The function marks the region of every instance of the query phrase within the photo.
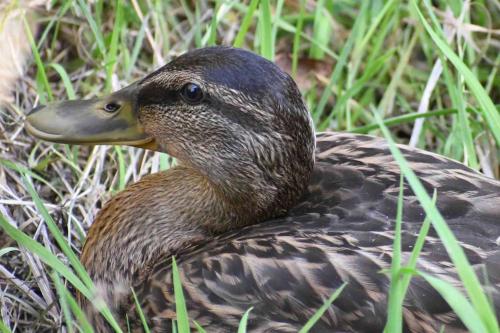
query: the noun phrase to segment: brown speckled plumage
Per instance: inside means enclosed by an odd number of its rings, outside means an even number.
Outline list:
[[[389,277],[380,271],[390,267],[400,174],[385,141],[375,137],[342,133],[322,133],[317,136],[316,166],[307,191],[300,201],[285,217],[224,234],[207,243],[182,250],[177,257],[191,318],[216,332],[234,331],[244,311],[253,305],[249,332],[296,332],[331,293],[344,282],[349,282],[346,288],[314,328],[314,332],[381,332],[385,326]],[[426,167],[415,170],[431,195],[435,187],[438,194],[437,205],[463,246],[470,261],[478,271],[486,270],[489,282],[487,289],[498,310],[500,305],[499,247],[496,241],[500,231],[500,184],[453,161],[422,151],[401,146],[405,157],[413,163],[427,163]],[[466,332],[451,309],[435,290],[421,278],[413,278],[405,301],[404,332],[438,332],[444,324],[447,332]],[[169,258],[155,267],[149,281],[138,289],[147,313],[160,314],[168,307],[173,312],[173,296]],[[418,263],[418,269],[460,286],[458,279],[444,247],[432,228]],[[403,217],[403,261],[408,259],[425,214],[406,183]],[[170,316],[149,317],[158,327],[169,328]]]
[[[90,230],[82,255],[82,261],[99,288],[100,295],[106,299],[121,320],[127,315],[133,330],[141,331],[142,327],[130,296],[130,286],[135,289],[151,328],[156,332],[170,332],[175,312],[170,265],[172,254],[177,258],[190,317],[211,332],[235,332],[243,313],[252,305],[248,327],[250,332],[296,332],[337,288],[347,281],[347,287],[314,327],[314,332],[381,332],[385,326],[389,277],[382,270],[390,268],[400,173],[384,140],[370,136],[336,133],[314,134],[309,116],[294,81],[271,63],[246,51],[218,47],[197,50],[180,57],[133,86],[134,112],[145,133],[156,140],[157,150],[166,151],[180,160],[180,166],[144,178],[117,195],[104,206]],[[459,163],[434,154],[401,146],[402,152],[430,194],[437,190],[437,206],[461,243],[469,259],[479,273],[498,315],[500,303],[500,183],[471,170]],[[414,277],[409,287],[403,310],[404,332],[439,332],[443,325],[446,332],[466,332],[448,305],[423,278]],[[418,269],[460,286],[453,265],[435,232],[431,229],[418,263]],[[404,192],[402,246],[404,262],[408,258],[425,215],[412,191],[405,182]],[[204,88],[204,101],[194,106],[181,100],[177,93],[186,82],[194,82]],[[89,311],[99,332],[108,328],[100,316]]]

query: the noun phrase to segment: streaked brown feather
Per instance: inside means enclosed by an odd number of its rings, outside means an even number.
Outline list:
[[[213,332],[230,332],[236,329],[243,312],[253,306],[248,327],[253,332],[296,332],[337,288],[344,282],[348,283],[347,287],[315,327],[313,332],[381,332],[385,326],[389,277],[380,271],[390,267],[400,172],[390,153],[384,140],[375,137],[335,133],[318,134],[316,166],[307,192],[296,206],[285,217],[225,234],[209,242],[179,251],[177,255],[190,317]],[[496,239],[500,233],[500,184],[451,160],[415,149],[399,146],[429,192],[437,191],[437,205],[457,237],[463,244],[471,264],[486,271],[498,314],[500,303],[499,252]],[[465,332],[463,326],[439,294],[421,278],[413,278],[404,305],[404,332],[438,332],[444,324],[446,332]],[[171,327],[173,296],[169,258],[157,264],[147,283],[138,287],[144,310],[157,331],[168,331]],[[432,229],[418,263],[419,269],[459,286],[456,273],[442,244]],[[425,214],[405,182],[403,220],[403,261],[408,258]],[[171,308],[169,317],[164,315],[165,308]]]

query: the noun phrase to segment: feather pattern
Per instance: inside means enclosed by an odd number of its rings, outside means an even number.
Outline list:
[[[253,332],[296,332],[337,288],[347,281],[346,288],[314,328],[314,332],[381,332],[385,326],[389,277],[381,271],[390,268],[400,172],[384,140],[369,136],[338,133],[322,133],[317,136],[316,165],[307,191],[298,204],[284,217],[225,234],[208,242],[181,250],[177,255],[190,318],[215,332],[235,331],[243,312],[252,306],[248,329]],[[472,265],[487,272],[488,290],[498,312],[500,303],[499,247],[496,240],[500,234],[500,184],[449,159],[416,149],[399,146],[430,194],[437,189],[437,206],[462,244]],[[442,297],[420,277],[414,277],[411,282],[404,304],[404,332],[438,332],[444,325],[446,333],[466,331]],[[156,265],[147,283],[137,286],[143,300],[143,309],[158,333],[171,329],[171,319],[175,318],[170,258]],[[443,245],[432,228],[418,262],[418,268],[457,286],[460,282]],[[403,262],[407,260],[425,215],[412,191],[405,182],[404,191],[402,244]]]

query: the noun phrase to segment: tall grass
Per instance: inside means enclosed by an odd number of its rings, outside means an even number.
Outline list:
[[[474,6],[462,1],[439,2],[434,8],[429,1],[337,1],[297,2],[253,0],[243,3],[236,1],[165,2],[153,0],[77,1],[62,0],[47,4],[48,11],[41,10],[38,17],[39,31],[31,31],[27,19],[25,25],[34,59],[27,75],[16,89],[17,101],[1,112],[2,126],[8,142],[0,161],[2,180],[0,202],[0,226],[9,237],[0,250],[0,270],[14,275],[18,282],[3,282],[0,331],[64,327],[69,331],[91,332],[92,328],[73,297],[74,289],[93,301],[117,332],[121,331],[108,308],[93,298],[93,284],[78,259],[78,252],[88,228],[98,208],[111,194],[148,173],[168,168],[173,161],[167,155],[140,151],[132,148],[74,147],[36,142],[22,133],[22,114],[34,105],[57,99],[87,98],[120,88],[190,48],[218,44],[248,48],[277,63],[290,72],[299,83],[318,130],[344,130],[385,136],[402,171],[428,215],[408,262],[402,261],[399,237],[395,237],[393,264],[389,273],[391,281],[386,332],[401,332],[403,300],[412,276],[421,275],[443,296],[471,332],[498,332],[498,322],[480,283],[446,223],[395,146],[395,142],[407,143],[410,137],[416,137],[416,146],[454,158],[493,177],[499,177],[500,115],[500,81],[498,77],[498,25],[500,14],[493,1],[486,0]],[[416,262],[431,226],[437,231],[462,280],[466,296],[445,282],[416,270]],[[182,283],[173,263],[178,332],[189,332],[190,323],[182,294]],[[314,331],[314,324],[342,291],[342,286],[310,320],[301,332]],[[452,18],[455,25],[454,37],[450,42],[442,25]],[[242,316],[239,332],[244,332],[251,312],[250,308]],[[431,70],[439,60],[442,65],[442,76]],[[421,133],[413,126],[418,119],[424,120]],[[398,236],[402,221],[400,210],[395,232]],[[199,324],[193,323],[199,332],[205,331]],[[427,106],[421,113],[419,105]],[[53,302],[52,310],[45,309]]]

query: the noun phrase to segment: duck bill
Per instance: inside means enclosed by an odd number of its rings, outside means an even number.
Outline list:
[[[138,119],[137,98],[137,84],[133,84],[108,96],[98,99],[67,101],[38,107],[32,110],[26,117],[26,128],[30,134],[38,138],[48,141],[60,143],[88,145],[102,144],[113,145],[126,145],[153,150],[158,148],[154,139],[146,134]]]

